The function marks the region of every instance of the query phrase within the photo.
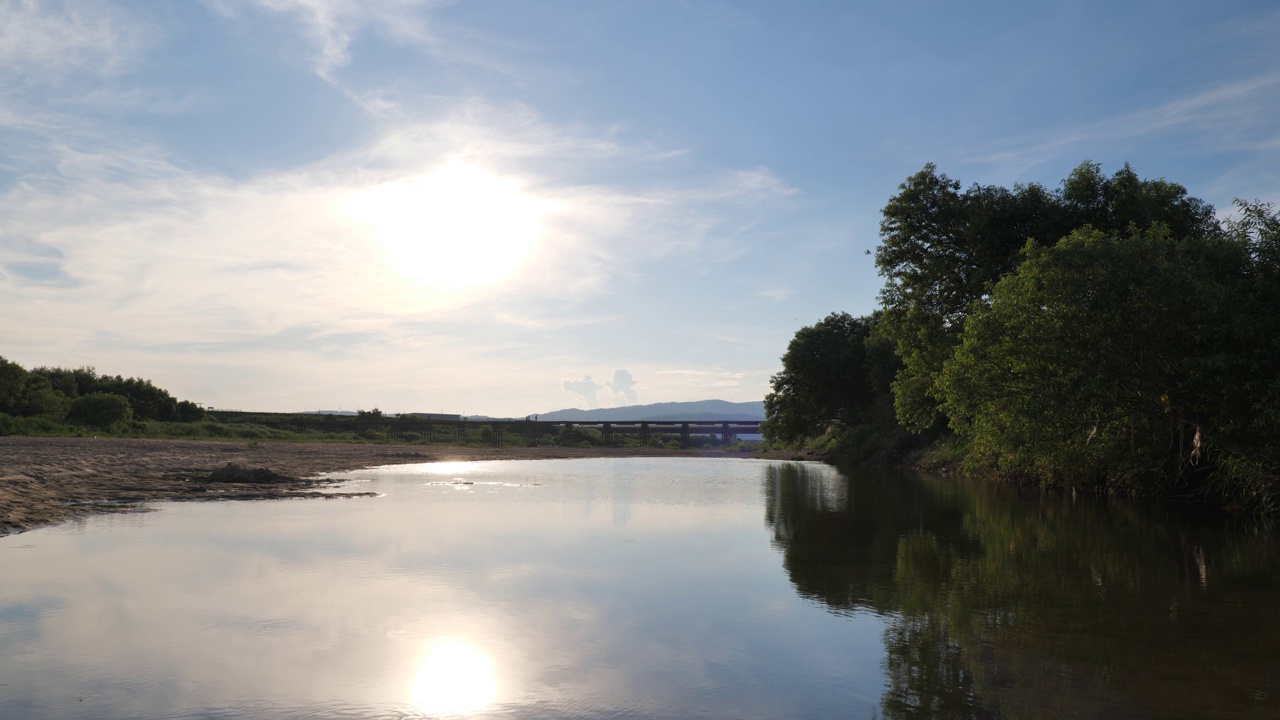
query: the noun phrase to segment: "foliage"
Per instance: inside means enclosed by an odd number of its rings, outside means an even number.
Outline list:
[[[179,402],[167,391],[142,378],[100,375],[91,367],[74,368],[38,367],[28,372],[19,365],[0,357],[0,412],[15,417],[38,417],[59,420],[67,416],[80,398],[105,394],[121,397],[130,409],[129,417],[136,421],[183,422],[199,422],[205,418],[205,409],[189,401]],[[79,417],[83,418],[86,411],[95,403],[80,403]]]
[[[19,365],[0,357],[0,411],[9,414],[16,414],[17,408],[20,403],[25,387],[27,372]]]
[[[0,357],[0,412],[19,417],[47,417],[59,419],[65,416],[68,404],[67,398],[56,390],[48,379],[37,374],[28,372],[19,365]]]
[[[1267,203],[1237,201],[1237,215],[1220,221],[1211,207],[1173,182],[1141,179],[1129,165],[1108,177],[1096,163],[1085,162],[1051,191],[1038,184],[963,187],[931,164],[905,181],[884,208],[876,263],[885,280],[879,311],[865,319],[837,313],[795,334],[766,402],[766,438],[773,444],[822,450],[833,461],[904,458],[914,453],[917,464],[952,468],[960,458],[969,471],[1054,484],[1154,492],[1280,512],[1280,216]]]
[[[124,396],[112,393],[99,392],[81,396],[72,402],[68,416],[70,420],[100,428],[108,428],[119,423],[128,422],[132,416],[132,409],[129,402]]]
[[[1086,162],[1076,168],[1055,192],[1034,183],[1012,188],[974,185],[962,192],[960,183],[939,172],[932,163],[905,181],[885,206],[881,226],[882,245],[876,250],[876,264],[887,281],[881,295],[884,312],[881,331],[892,341],[904,365],[893,386],[900,422],[917,431],[939,425],[942,396],[938,384],[939,373],[957,344],[972,307],[983,305],[996,282],[1021,262],[1020,251],[1029,238],[1049,245],[1086,224],[1105,233],[1126,231],[1132,224],[1143,230],[1161,222],[1177,237],[1212,234],[1216,229],[1212,207],[1186,194],[1184,187],[1161,180],[1141,180],[1128,165],[1108,179],[1097,164]]]
[[[575,426],[571,424],[566,424],[559,433],[556,441],[556,445],[567,447],[588,447],[603,445],[603,436],[601,432],[593,428],[586,428]]]
[[[138,419],[146,420],[172,421],[177,419],[177,400],[163,389],[156,386],[148,380],[137,378],[131,378],[99,376],[95,391],[117,394],[126,398]]]
[[[206,410],[196,403],[189,401],[179,401],[176,406],[176,421],[184,423],[192,423],[201,421],[206,418]]]
[[[770,443],[788,447],[826,444],[830,450],[846,442],[861,446],[867,438],[894,431],[890,393],[890,383],[899,366],[891,345],[873,331],[879,318],[873,316],[856,318],[844,313],[833,313],[822,320],[797,332],[782,359],[783,369],[771,379],[772,391],[765,399],[766,422],[762,433]],[[870,446],[882,444],[877,439]]]
[[[1073,484],[1117,484],[1178,494],[1194,491],[1213,467],[1211,448],[1256,446],[1280,434],[1280,425],[1253,405],[1275,406],[1274,354],[1255,357],[1255,349],[1273,343],[1280,321],[1255,294],[1272,286],[1257,276],[1273,277],[1259,265],[1247,244],[1226,235],[1176,237],[1159,225],[1123,235],[1082,228],[1051,247],[1029,242],[1023,263],[994,287],[989,302],[976,307],[965,328],[960,348],[945,364],[939,383],[953,428],[972,441],[970,461],[1006,474]]]

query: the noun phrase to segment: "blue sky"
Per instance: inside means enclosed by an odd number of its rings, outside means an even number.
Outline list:
[[[1131,2],[745,2],[226,0],[150,2],[0,0],[0,327],[0,354],[25,365],[94,366],[105,373],[146,376],[182,397],[220,407],[271,410],[359,408],[521,415],[559,408],[704,399],[759,400],[794,330],[837,310],[871,311],[880,283],[868,253],[878,242],[878,211],[902,180],[928,162],[966,183],[1057,182],[1084,159],[1179,182],[1226,213],[1234,197],[1280,200],[1280,11],[1267,3]]]

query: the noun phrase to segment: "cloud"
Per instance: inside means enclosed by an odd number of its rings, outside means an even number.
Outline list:
[[[130,114],[190,112],[180,88],[141,86],[129,73],[142,66],[170,16],[103,2],[0,1],[0,139],[0,307],[4,354],[27,364],[92,364],[109,371],[149,376],[185,396],[227,407],[277,409],[347,404],[410,410],[501,399],[503,407],[466,410],[528,412],[555,396],[544,382],[562,367],[593,367],[596,344],[580,342],[584,326],[615,324],[627,315],[607,298],[624,295],[669,257],[692,263],[725,254],[715,243],[743,244],[737,237],[745,210],[755,214],[796,192],[766,168],[698,170],[689,150],[659,147],[611,128],[550,122],[527,105],[413,94],[411,85],[385,91],[351,75],[333,79],[368,33],[437,51],[425,12],[437,3],[412,0],[366,4],[350,0],[207,0],[225,18],[288,27],[306,41],[308,63],[375,118],[347,148],[308,165],[229,176],[185,166]],[[536,237],[507,274],[461,289],[447,287],[448,267],[408,273],[406,263],[442,263],[435,250],[412,233],[419,216],[406,211],[399,228],[383,227],[352,211],[352,199],[389,188],[430,189],[435,175],[450,166],[481,174],[536,207]],[[625,369],[583,398],[596,405],[604,388],[615,401],[635,401],[636,380]],[[402,252],[393,252],[388,235],[398,235]]]
[[[174,390],[220,406],[257,408],[311,406],[371,387],[403,387],[402,377],[414,377],[414,394],[393,393],[394,409],[412,410],[418,397],[430,408],[446,397],[475,397],[481,384],[472,378],[503,376],[503,408],[522,414],[551,400],[520,394],[557,368],[595,362],[576,329],[616,321],[619,311],[600,300],[625,291],[670,258],[693,259],[746,209],[762,206],[758,188],[729,193],[717,175],[633,184],[592,179],[601,167],[658,162],[651,151],[581,127],[557,128],[520,107],[513,113],[468,100],[436,120],[394,125],[369,143],[299,168],[237,179],[185,169],[152,146],[88,140],[26,145],[22,180],[0,191],[0,307],[0,335],[6,338],[5,354],[28,364],[92,364],[119,372],[181,378]],[[414,279],[371,225],[350,212],[351,199],[378,187],[431,187],[415,180],[457,164],[476,169],[537,204],[540,230],[526,257],[506,276],[459,291]],[[386,396],[346,396],[347,402],[392,407]],[[622,399],[635,389],[619,375],[609,391]]]
[[[47,3],[34,0],[0,0],[0,66],[7,77],[23,76],[45,80],[76,74],[112,75],[131,68],[150,35],[147,25],[106,3],[94,0]]]
[[[562,380],[562,386],[564,390],[581,398],[585,409],[592,409],[598,406],[598,393],[604,386],[594,381],[588,374],[581,380]]]
[[[614,372],[613,379],[607,385],[612,393],[615,405],[632,404],[637,404],[636,382],[628,371],[624,369],[619,369]]]
[[[135,89],[126,91],[116,88],[123,76],[140,66],[145,52],[159,35],[155,27],[142,17],[124,11],[107,2],[68,0],[61,2],[39,2],[32,0],[0,0],[0,134],[0,146],[5,147],[0,159],[0,172],[26,168],[45,144],[58,144],[56,135],[74,128],[80,135],[93,134],[101,137],[102,118],[87,119],[76,114],[73,110],[114,111],[126,106],[167,105],[182,102]]]
[[[973,155],[964,159],[974,162],[1002,166],[1009,172],[1017,174],[1069,153],[1079,153],[1082,146],[1094,148],[1101,143],[1138,140],[1179,134],[1185,137],[1180,144],[1185,147],[1210,147],[1214,152],[1275,150],[1280,138],[1272,119],[1280,108],[1280,72],[1273,71],[1230,82],[1221,83],[1158,105],[1105,118],[1089,123],[1024,138],[1002,147]]]
[[[772,288],[758,291],[754,294],[758,296],[780,302],[786,300],[791,297],[792,293],[791,289],[779,288]]]
[[[393,41],[427,43],[432,39],[421,9],[442,3],[431,0],[208,0],[209,4],[227,16],[234,18],[246,11],[257,11],[283,17],[298,25],[310,45],[310,60],[316,73],[326,79],[351,61],[349,49],[356,34],[368,28]]]

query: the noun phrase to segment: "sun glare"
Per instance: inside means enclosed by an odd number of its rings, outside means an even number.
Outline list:
[[[421,284],[456,289],[492,284],[507,278],[525,261],[541,236],[548,203],[526,193],[522,181],[459,161],[452,161],[419,176],[374,186],[358,193],[347,205],[348,213],[368,227],[397,271]]]
[[[497,691],[496,675],[491,659],[473,646],[464,642],[449,640],[437,642],[427,650],[413,679],[410,689],[410,702],[417,711],[429,716],[453,717],[471,715],[495,703]]]

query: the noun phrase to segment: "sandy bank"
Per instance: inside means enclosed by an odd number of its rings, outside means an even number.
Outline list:
[[[757,455],[711,451],[620,448],[461,448],[442,446],[308,443],[259,443],[103,438],[46,438],[0,437],[0,536],[98,513],[138,509],[136,504],[148,501],[262,499],[315,496],[318,483],[307,478],[326,472],[339,472],[380,465],[444,461],[647,456],[687,456],[740,457]],[[217,472],[230,464],[249,470],[265,468],[272,472],[254,477],[245,472]],[[336,497],[349,497],[364,493],[342,493]]]

